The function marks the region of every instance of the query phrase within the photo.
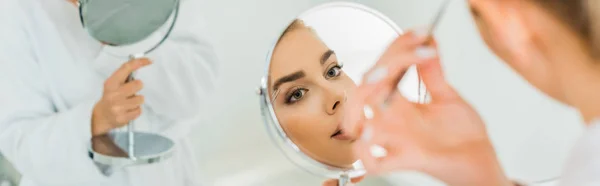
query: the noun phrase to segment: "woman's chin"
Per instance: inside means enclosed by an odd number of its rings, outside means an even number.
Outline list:
[[[356,161],[358,161],[358,159],[354,157],[348,157],[344,159],[346,159],[346,160],[339,162],[335,165],[337,165],[336,167],[344,168],[347,169],[351,169],[353,168]]]

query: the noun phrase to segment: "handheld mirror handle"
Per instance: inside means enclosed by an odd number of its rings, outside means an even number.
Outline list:
[[[338,180],[338,186],[347,186],[351,184],[351,180],[348,174],[348,173],[345,172],[341,174]]]
[[[128,147],[127,153],[128,151],[129,158],[134,159],[135,159],[135,148],[134,123],[132,119],[127,126],[128,145],[127,149]],[[133,72],[129,74],[125,82],[126,84],[135,80],[135,72]],[[138,59],[144,57],[144,54],[134,54],[129,57],[130,60],[133,60]]]

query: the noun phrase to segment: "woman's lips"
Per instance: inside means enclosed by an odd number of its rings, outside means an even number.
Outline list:
[[[344,141],[351,140],[355,139],[354,138],[346,133],[345,133],[340,129],[339,129],[330,137],[333,139]]]

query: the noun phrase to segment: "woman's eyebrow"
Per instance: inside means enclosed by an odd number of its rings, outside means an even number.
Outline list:
[[[302,78],[306,76],[305,75],[304,71],[300,70],[280,78],[274,83],[273,90],[278,90],[279,86],[283,84],[284,83],[291,82]]]
[[[470,13],[471,11],[472,16],[476,17],[480,17],[480,13],[478,9],[476,9],[471,3],[469,6]]]
[[[320,62],[321,66],[322,65],[329,59],[331,55],[332,55],[336,53],[332,50],[330,49],[324,53],[323,54],[321,57]]]

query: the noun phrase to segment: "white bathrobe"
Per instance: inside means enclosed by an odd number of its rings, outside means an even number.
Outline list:
[[[121,58],[106,54],[108,49],[92,39],[80,25],[77,8],[66,0],[0,0],[0,150],[22,175],[21,186],[98,186],[102,185],[119,186],[167,186],[200,185],[191,143],[189,131],[203,112],[209,93],[213,90],[217,66],[217,59],[207,39],[197,9],[197,0],[183,0],[179,19],[171,36],[164,44],[148,56],[154,63],[138,72],[136,78],[144,81],[144,89],[139,93],[145,96],[146,103],[142,106],[143,113],[136,122],[136,130],[163,134],[175,141],[175,155],[167,161],[155,164],[127,168],[105,177],[87,154],[88,144],[91,138],[90,123],[93,106],[101,98],[103,83],[128,58]],[[130,51],[142,50],[129,47]]]

